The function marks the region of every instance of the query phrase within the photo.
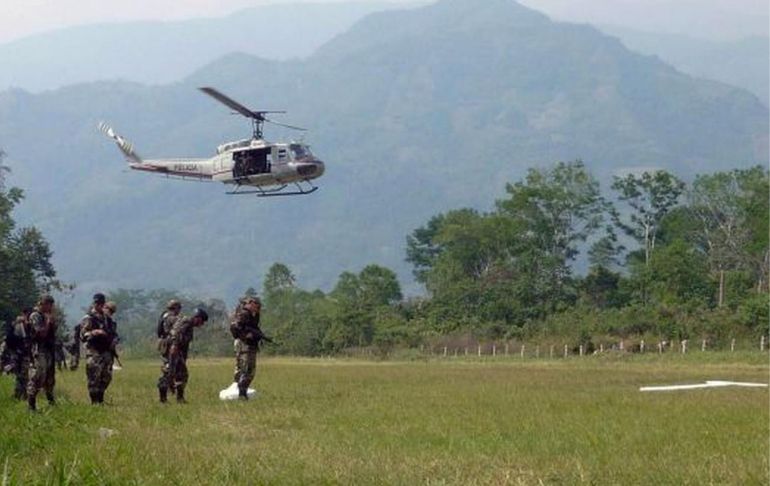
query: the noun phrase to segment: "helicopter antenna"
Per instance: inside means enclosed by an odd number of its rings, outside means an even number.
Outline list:
[[[214,88],[210,87],[202,87],[198,89],[243,116],[251,119],[253,132],[253,138],[258,139],[263,139],[263,127],[265,122],[271,123],[276,125],[295,130],[306,131],[306,129],[273,121],[265,117],[266,114],[282,114],[286,111],[255,111],[248,108],[225,95]]]

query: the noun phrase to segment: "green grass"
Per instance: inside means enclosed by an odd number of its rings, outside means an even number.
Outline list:
[[[271,358],[259,362],[256,383],[261,397],[249,402],[221,403],[217,392],[231,382],[232,360],[205,359],[191,360],[188,405],[156,404],[157,362],[127,361],[125,370],[117,371],[104,408],[87,405],[84,371],[57,373],[60,405],[32,415],[11,398],[12,379],[0,378],[0,484],[385,484],[768,484],[770,422],[767,389],[716,389],[661,393],[639,393],[638,386],[720,379],[768,382],[767,356],[714,354],[699,356],[589,357],[563,360],[455,359],[404,362]],[[115,430],[114,436],[102,437],[101,428]]]

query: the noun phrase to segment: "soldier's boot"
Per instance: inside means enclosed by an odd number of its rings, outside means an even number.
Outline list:
[[[167,403],[167,389],[165,388],[159,388],[159,399],[161,403]]]
[[[247,388],[239,388],[239,399],[242,400],[248,400]]]
[[[184,395],[184,387],[180,386],[176,386],[176,399],[178,403],[186,403],[186,401]]]
[[[36,404],[36,398],[37,397],[29,395],[27,400],[28,404],[28,410],[31,412],[35,412],[37,411]]]
[[[104,400],[105,390],[100,390],[98,394],[98,398],[99,404],[104,404]]]
[[[98,392],[96,391],[89,391],[89,394],[92,406],[93,405],[95,405],[99,403]]]
[[[49,405],[53,406],[57,405],[56,404],[55,398],[52,392],[46,392],[46,397],[49,404]]]

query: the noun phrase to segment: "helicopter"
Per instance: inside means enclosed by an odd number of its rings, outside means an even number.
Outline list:
[[[118,134],[105,122],[99,123],[99,129],[114,141],[126,159],[130,169],[158,174],[171,178],[207,182],[220,182],[234,187],[225,194],[232,195],[255,195],[259,197],[306,195],[314,192],[319,188],[310,181],[324,175],[325,163],[315,157],[308,145],[299,142],[277,143],[269,142],[263,138],[263,129],[265,122],[302,132],[306,129],[273,121],[265,116],[285,111],[253,111],[211,87],[200,87],[201,91],[243,116],[251,120],[253,132],[251,138],[225,143],[217,147],[215,156],[208,158],[151,159],[143,159],[135,152],[133,144]]]

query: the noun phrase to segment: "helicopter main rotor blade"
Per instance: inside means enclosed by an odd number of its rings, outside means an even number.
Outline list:
[[[308,131],[308,129],[301,127],[286,124],[274,121],[270,119],[264,118],[265,121],[272,124],[295,130],[302,131]]]
[[[261,121],[265,120],[264,114],[271,113],[286,113],[282,111],[253,111],[225,95],[214,88],[210,87],[200,87],[199,90],[210,96],[228,107],[246,117],[255,119]]]

